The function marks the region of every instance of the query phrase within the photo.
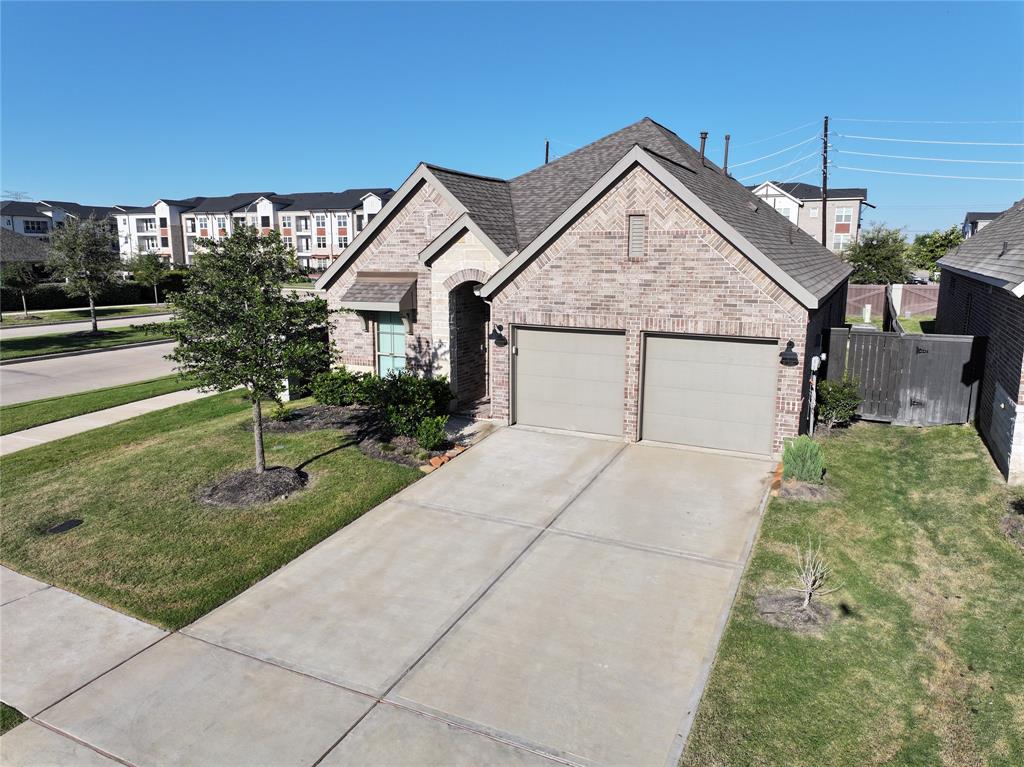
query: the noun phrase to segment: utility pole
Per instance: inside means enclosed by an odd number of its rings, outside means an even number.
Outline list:
[[[823,247],[827,247],[826,241],[827,233],[827,208],[828,158],[829,118],[826,114],[824,118],[823,129],[822,160],[822,181],[821,185],[822,195],[821,226],[821,242]]]

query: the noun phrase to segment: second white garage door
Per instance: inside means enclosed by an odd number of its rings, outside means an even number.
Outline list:
[[[598,332],[517,328],[514,337],[515,350],[514,375],[515,423],[620,436],[623,428],[624,375],[625,369],[625,343],[623,334]]]
[[[704,447],[763,454],[771,454],[779,357],[777,342],[684,337],[650,336],[646,338],[643,392],[642,437],[651,440]]]

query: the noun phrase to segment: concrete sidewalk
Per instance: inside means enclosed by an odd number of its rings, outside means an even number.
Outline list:
[[[83,321],[65,322],[54,324],[46,324],[22,326],[9,326],[0,328],[0,340],[6,340],[15,338],[91,331],[91,323],[88,319]],[[172,315],[168,313],[155,313],[151,315],[138,315],[118,318],[98,319],[98,325],[101,330],[114,327],[126,327],[134,325],[142,325],[168,321]]]
[[[195,388],[166,394],[42,425],[0,437],[0,455],[7,455],[28,448],[129,419],[141,415],[210,396],[212,392],[201,392]]]

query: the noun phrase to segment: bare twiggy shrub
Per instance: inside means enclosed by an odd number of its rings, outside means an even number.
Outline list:
[[[802,608],[807,608],[813,598],[829,594],[838,590],[842,583],[830,588],[825,586],[832,574],[831,569],[827,564],[821,552],[820,540],[815,547],[809,541],[806,549],[797,546],[797,577],[799,586],[791,589],[802,594],[803,598]]]

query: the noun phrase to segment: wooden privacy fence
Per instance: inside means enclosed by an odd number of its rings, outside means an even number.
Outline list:
[[[900,295],[898,310],[901,317],[924,315],[934,316],[937,312],[939,284],[919,285],[906,284],[899,285]],[[872,314],[876,316],[882,313],[887,293],[891,293],[891,286],[881,285],[860,285],[852,284],[848,286],[847,312],[848,316],[860,315],[865,304],[872,304]]]
[[[908,335],[897,332],[833,328],[829,331],[827,364],[825,374],[827,380],[837,380],[848,374],[859,382],[860,393],[863,399],[858,412],[863,419],[918,426],[965,423],[974,416],[984,356],[984,339],[971,336],[937,335]]]

